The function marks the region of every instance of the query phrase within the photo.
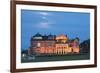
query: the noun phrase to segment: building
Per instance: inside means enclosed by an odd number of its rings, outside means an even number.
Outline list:
[[[33,51],[29,53],[34,54],[46,54],[51,52],[49,51],[53,48],[55,48],[55,36],[50,34],[51,35],[46,36],[48,35],[42,35],[38,33],[32,37],[31,40],[31,46],[30,51]]]
[[[63,54],[61,55],[71,53],[71,48],[69,48],[68,39],[68,37],[63,34],[62,34],[56,37],[56,44],[55,42],[56,46],[56,53],[59,54]]]
[[[60,35],[56,37],[56,42],[65,43],[68,41],[68,37],[63,34]]]
[[[71,40],[70,41],[66,35],[62,34],[58,36],[53,35],[49,34],[51,35],[42,35],[39,33],[38,33],[33,36],[32,37],[30,43],[31,41],[31,45],[29,51],[28,49],[29,55],[62,55],[75,53],[79,53],[80,52],[79,43],[79,39],[77,38]]]
[[[73,48],[72,49],[72,52],[75,53],[79,53],[80,52],[79,43],[79,38],[76,38],[69,41],[69,47]]]

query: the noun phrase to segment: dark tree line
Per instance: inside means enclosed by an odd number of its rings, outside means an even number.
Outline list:
[[[20,53],[23,54],[28,54],[28,50],[24,50]]]
[[[89,53],[90,51],[90,39],[86,40],[81,43],[80,42],[81,53]]]

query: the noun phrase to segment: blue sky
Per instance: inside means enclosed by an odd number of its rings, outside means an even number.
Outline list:
[[[48,11],[44,11],[28,10],[21,10],[21,47],[22,49],[26,49],[29,48],[30,44],[30,40],[31,36],[32,36],[38,32],[42,34],[49,34],[58,35],[63,34],[67,35],[69,39],[76,38],[74,37],[79,37],[80,41],[81,42],[85,40],[90,38],[90,15],[89,13],[75,12],[60,12]]]

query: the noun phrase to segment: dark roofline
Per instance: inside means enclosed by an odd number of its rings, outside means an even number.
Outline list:
[[[56,40],[54,39],[34,39],[30,41],[55,41],[56,43]]]

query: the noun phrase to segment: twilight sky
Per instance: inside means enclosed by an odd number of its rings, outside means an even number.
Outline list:
[[[48,11],[44,11],[28,10],[21,10],[21,49],[26,49],[30,47],[30,40],[31,36],[35,35],[38,32],[44,35],[45,34],[49,35],[47,34],[57,35],[63,34],[67,35],[69,39],[72,39],[76,37],[79,37],[80,41],[81,42],[85,40],[90,38],[90,15],[89,13],[71,12],[58,12]]]

